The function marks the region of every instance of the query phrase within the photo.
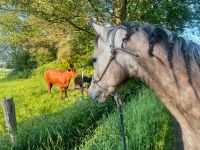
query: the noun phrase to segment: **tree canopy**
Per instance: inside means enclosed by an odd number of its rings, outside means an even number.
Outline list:
[[[6,54],[1,51],[8,51],[10,55],[3,55],[9,58],[8,60],[13,64],[13,67],[17,69],[15,63],[28,65],[28,68],[34,68],[48,62],[55,60],[65,63],[64,67],[67,67],[71,63],[78,67],[82,67],[91,66],[90,57],[93,47],[94,34],[87,22],[87,21],[93,20],[102,24],[107,24],[116,25],[127,21],[132,22],[146,22],[158,25],[159,26],[167,28],[172,31],[179,33],[183,32],[185,28],[199,27],[200,17],[200,2],[197,0],[174,0],[172,1],[166,0],[87,0],[28,0],[30,1],[23,0],[0,0],[0,54]],[[25,56],[29,56],[21,62],[15,60]]]

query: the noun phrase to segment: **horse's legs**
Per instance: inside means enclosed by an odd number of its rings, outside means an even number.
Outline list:
[[[62,86],[59,86],[60,93],[61,97],[61,101],[63,98],[63,90]]]
[[[65,99],[67,96],[67,89],[66,88],[64,89],[65,93]]]
[[[53,83],[52,85],[49,81],[48,86],[48,91],[51,95],[51,89],[53,85]]]

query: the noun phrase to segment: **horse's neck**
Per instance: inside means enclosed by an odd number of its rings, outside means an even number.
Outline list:
[[[73,78],[72,77],[72,76],[71,72],[67,71],[66,73],[66,77],[69,79]]]
[[[140,68],[140,72],[139,76],[150,86],[161,99],[174,116],[181,122],[186,122],[182,125],[188,126],[186,128],[190,127],[200,134],[200,125],[199,127],[200,121],[200,92],[197,86],[200,85],[199,79],[194,81],[192,86],[188,81],[188,77],[183,59],[179,59],[181,57],[175,54],[173,59],[174,69],[172,70],[169,66],[167,58],[167,54],[163,54],[166,52],[162,47],[158,46],[155,49],[154,53],[157,58],[155,57],[152,58],[148,56],[144,57],[144,60],[142,60]],[[195,79],[200,76],[199,71],[197,71],[193,77]]]
[[[156,57],[150,57],[148,53],[148,49],[149,45],[147,40],[141,35],[137,35],[135,39],[130,41],[126,48],[131,49],[137,50],[140,54],[140,58],[134,59],[127,55],[126,63],[126,67],[128,68],[130,75],[137,76],[143,80],[160,98],[161,100],[175,117],[179,122],[182,122],[181,126],[185,126],[185,128],[189,128],[189,127],[200,135],[200,125],[199,127],[200,121],[200,92],[199,90],[200,80],[198,80],[200,73],[194,65],[191,67],[195,68],[191,70],[195,73],[193,73],[193,86],[189,84],[185,66],[183,59],[175,53],[174,54],[173,62],[174,66],[173,71],[169,66],[166,52],[161,45],[157,44],[154,48],[154,52],[153,52]]]
[[[196,98],[193,89],[187,82],[187,78],[183,77],[182,78],[184,79],[179,80],[179,87],[176,87],[173,77],[166,73],[159,72],[155,73],[148,71],[144,68],[142,67],[139,75],[160,98],[161,100],[172,114],[178,121],[182,129],[182,134],[185,139],[184,138],[186,144],[188,144],[187,148],[186,149],[186,145],[184,145],[185,149],[191,150],[191,149],[195,150],[199,150],[200,148],[200,143],[199,145],[200,137],[200,105],[199,101],[200,99]],[[183,83],[180,81],[184,81]]]

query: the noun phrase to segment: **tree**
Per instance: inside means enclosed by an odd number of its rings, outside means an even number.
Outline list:
[[[131,1],[123,0],[112,0],[114,1],[106,0],[86,0],[82,1],[76,0],[72,1],[68,0],[58,1],[60,0],[55,0],[51,1],[49,0],[41,2],[40,0],[23,1],[19,0],[14,1],[15,6],[22,8],[26,12],[34,15],[39,17],[52,23],[66,23],[73,27],[77,30],[81,30],[86,32],[90,34],[91,32],[88,27],[85,23],[88,19],[95,18],[100,22],[108,22],[112,24],[118,24],[128,20],[143,22],[148,22],[172,28],[173,30],[182,31],[184,26],[190,21],[190,24],[196,25],[199,21],[200,15],[199,10],[200,6],[200,2],[197,0],[175,0],[171,1],[165,0],[129,0]]]
[[[48,0],[44,1],[38,0],[31,0],[27,1],[17,0],[0,0],[0,23],[2,27],[2,31],[3,35],[1,40],[4,45],[12,45],[9,47],[16,48],[17,44],[24,50],[30,54],[30,55],[35,61],[38,66],[56,59],[60,61],[63,59],[71,63],[75,63],[79,67],[84,67],[91,65],[89,55],[90,57],[93,47],[94,34],[90,26],[86,22],[91,19],[103,24],[108,23],[112,25],[117,25],[127,21],[148,22],[171,30],[180,33],[187,27],[193,27],[198,25],[200,21],[200,2],[197,0],[175,0],[171,1],[165,0],[114,0],[82,0],[84,1],[76,0]]]

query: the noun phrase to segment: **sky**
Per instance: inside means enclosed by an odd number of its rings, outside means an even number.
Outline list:
[[[200,28],[199,30],[196,26],[196,28],[189,28],[185,29],[185,31],[180,35],[182,36],[189,40],[191,40],[195,42],[196,43],[200,44]]]

